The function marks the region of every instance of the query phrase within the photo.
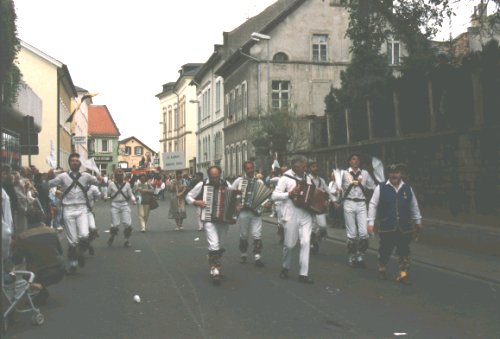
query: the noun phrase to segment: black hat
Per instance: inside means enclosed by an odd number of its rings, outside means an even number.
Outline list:
[[[400,172],[405,166],[404,164],[399,163],[396,163],[388,165],[387,170],[390,173],[396,172]]]

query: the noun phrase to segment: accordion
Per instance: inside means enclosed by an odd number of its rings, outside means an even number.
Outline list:
[[[239,191],[224,186],[214,187],[216,186],[205,185],[203,193],[203,200],[207,203],[201,214],[201,220],[211,222],[219,222],[231,224],[235,224],[238,217],[238,213],[237,209],[239,198]]]
[[[299,195],[295,196],[292,200],[295,205],[299,207],[307,210],[315,214],[323,214],[327,212],[327,203],[329,199],[328,193],[322,190],[314,185],[308,184],[303,181],[298,181],[296,185],[300,188]]]
[[[262,183],[255,179],[247,180],[249,179],[244,179],[240,181],[238,189],[241,193],[242,198],[241,204],[243,208],[249,209],[259,214],[262,212],[262,208],[264,203],[269,200],[269,199],[272,194],[272,190],[270,189]]]

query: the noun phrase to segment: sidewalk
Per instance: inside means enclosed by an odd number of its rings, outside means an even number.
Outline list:
[[[412,253],[412,257],[415,262],[454,272],[498,284],[500,284],[500,259],[497,255],[487,254],[483,251],[473,251],[469,249],[457,249],[459,243],[451,248],[439,243],[439,238],[443,232],[443,228],[439,229],[440,225],[436,224],[429,225],[425,224],[425,235],[411,245]],[[328,227],[328,238],[334,241],[345,243],[346,239],[345,230],[336,228]],[[500,233],[491,232],[486,234],[490,234],[492,243],[496,240],[496,247],[500,249]],[[479,248],[480,244],[476,242],[482,238],[478,235],[478,231],[468,231],[476,237],[471,237],[470,241]],[[378,239],[371,237],[370,246],[370,250],[375,252],[378,248]],[[263,221],[272,224],[277,224],[276,218],[271,218],[267,215],[263,215]],[[434,237],[435,230],[439,230],[440,232]],[[453,236],[448,233],[449,238]],[[447,242],[453,239],[448,238]]]

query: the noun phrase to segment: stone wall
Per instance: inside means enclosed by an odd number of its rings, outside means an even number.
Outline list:
[[[500,127],[486,127],[465,132],[446,132],[407,137],[362,142],[354,144],[326,148],[306,153],[307,157],[317,159],[324,176],[331,172],[333,167],[347,168],[348,155],[354,152],[362,154],[363,167],[371,169],[371,156],[379,157],[385,165],[394,162],[407,164],[405,179],[413,186],[420,203],[424,217],[480,225],[500,227]]]

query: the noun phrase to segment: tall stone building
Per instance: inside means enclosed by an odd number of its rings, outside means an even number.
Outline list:
[[[202,65],[198,63],[190,63],[182,66],[179,72],[179,77],[176,82],[169,82],[163,85],[162,92],[156,95],[160,102],[160,123],[161,127],[160,142],[160,163],[162,169],[168,171],[183,170],[185,174],[189,173],[193,175],[196,170],[196,137],[195,133],[197,128],[197,103],[196,88],[190,85],[194,76]]]

